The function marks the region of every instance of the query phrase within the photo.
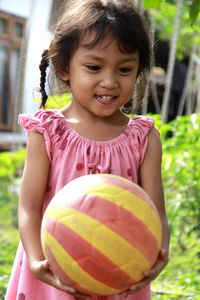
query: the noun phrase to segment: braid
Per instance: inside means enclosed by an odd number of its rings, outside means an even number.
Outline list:
[[[44,50],[42,54],[42,57],[41,62],[39,66],[41,76],[40,77],[40,92],[42,97],[41,102],[40,108],[45,108],[45,105],[48,98],[48,96],[45,90],[46,74],[46,70],[49,65],[48,52],[49,52],[48,50]]]

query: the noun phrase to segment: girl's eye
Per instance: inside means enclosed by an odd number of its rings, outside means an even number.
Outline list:
[[[86,67],[90,70],[92,71],[96,71],[100,70],[100,67],[96,65],[88,65]]]
[[[124,68],[120,68],[119,71],[122,73],[129,73],[133,70],[132,69],[127,67],[122,67]]]

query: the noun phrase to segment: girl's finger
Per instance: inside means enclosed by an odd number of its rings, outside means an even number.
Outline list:
[[[130,294],[132,294],[136,292],[144,287],[149,284],[151,280],[148,278],[141,281],[142,282],[137,283],[132,286],[126,291],[121,294],[121,295],[126,297],[127,296]]]

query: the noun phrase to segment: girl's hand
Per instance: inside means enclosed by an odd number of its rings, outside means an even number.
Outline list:
[[[148,285],[151,281],[155,279],[163,269],[164,269],[168,262],[168,253],[165,249],[161,249],[158,256],[157,260],[152,268],[144,273],[144,277],[141,281],[137,283],[132,286],[130,286],[128,290],[124,291],[122,294],[123,296],[127,296],[130,294],[134,293]]]
[[[31,270],[35,277],[40,280],[46,283],[51,285],[56,288],[65,292],[72,295],[72,296],[86,299],[90,298],[90,296],[86,294],[77,291],[72,287],[68,286],[60,281],[58,277],[53,274],[49,267],[48,261],[46,260],[42,260],[44,261],[34,261],[31,265]]]

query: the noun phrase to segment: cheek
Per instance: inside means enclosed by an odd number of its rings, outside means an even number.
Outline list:
[[[86,80],[85,76],[83,76],[81,72],[72,72],[70,75],[70,81],[71,89],[76,90],[82,89],[85,88],[85,84]]]
[[[77,82],[77,86],[79,84],[83,84],[85,86],[86,84],[89,85],[93,78],[87,74],[84,70],[81,69],[77,70],[78,71],[72,73],[71,79],[75,82],[75,85]]]
[[[130,78],[130,79],[125,82],[127,83],[124,83],[124,91],[127,93],[131,93],[131,95],[133,91],[135,86],[136,81],[136,77],[134,77]]]

